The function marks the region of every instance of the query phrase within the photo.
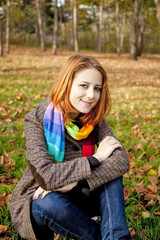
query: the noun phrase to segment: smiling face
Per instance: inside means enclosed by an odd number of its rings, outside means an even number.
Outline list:
[[[102,75],[97,69],[93,68],[88,68],[90,69],[85,69],[80,71],[76,73],[74,78],[73,81],[70,94],[70,101],[73,107],[74,107],[76,111],[77,112],[72,115],[72,119],[75,119],[81,113],[87,114],[93,107],[97,104],[101,94],[102,84]]]

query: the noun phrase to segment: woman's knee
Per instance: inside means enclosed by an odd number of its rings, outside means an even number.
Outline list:
[[[53,220],[59,218],[59,216],[65,218],[67,218],[70,213],[70,202],[67,197],[66,195],[56,192],[52,192],[50,193],[42,199],[40,194],[38,199],[32,201],[32,212],[36,212],[41,215],[52,219]]]

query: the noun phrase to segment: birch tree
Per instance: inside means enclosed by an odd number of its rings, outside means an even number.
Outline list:
[[[122,52],[123,47],[124,35],[125,28],[126,14],[125,12],[121,13],[120,12],[120,6],[118,2],[116,2],[116,20],[117,36],[117,53],[119,57]]]
[[[52,54],[55,55],[57,54],[57,42],[58,28],[58,13],[57,0],[55,0],[54,9],[54,19],[53,34],[53,41],[52,50]]]
[[[42,9],[41,0],[36,0],[36,5],[37,15],[38,25],[40,37],[40,41],[42,50],[45,51],[45,36],[43,24],[42,15]]]
[[[137,60],[137,51],[138,41],[139,25],[139,13],[141,0],[133,0],[133,13],[130,17],[130,53],[133,60]]]
[[[6,25],[6,53],[9,54],[10,50],[9,42],[10,38],[10,0],[7,0],[7,10]]]
[[[76,2],[75,0],[73,3],[73,35],[74,47],[74,51],[77,52],[79,51],[78,42],[78,21],[77,10],[78,12]]]
[[[157,17],[159,25],[160,25],[160,0],[154,0],[156,6],[157,12]]]
[[[102,52],[102,29],[103,15],[103,4],[101,0],[100,2],[99,11],[98,26],[98,52]]]

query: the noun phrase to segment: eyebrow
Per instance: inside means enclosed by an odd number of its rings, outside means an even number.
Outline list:
[[[98,86],[102,87],[102,85],[101,84],[97,84],[94,86]],[[84,81],[81,82],[85,83],[90,84],[90,82]]]

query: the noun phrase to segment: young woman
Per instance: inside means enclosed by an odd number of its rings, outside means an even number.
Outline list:
[[[66,237],[78,240],[125,240],[130,239],[130,234],[128,230],[126,221],[123,191],[122,176],[129,168],[128,159],[124,149],[117,139],[113,135],[112,131],[108,126],[104,116],[110,111],[110,97],[108,88],[106,72],[101,65],[96,59],[85,56],[74,55],[70,57],[60,74],[50,93],[50,97],[41,102],[37,108],[26,115],[25,119],[26,133],[26,141],[28,165],[20,181],[15,188],[12,194],[9,204],[13,223],[23,239],[53,239],[54,232]],[[99,216],[100,221],[96,222],[92,217]]]

